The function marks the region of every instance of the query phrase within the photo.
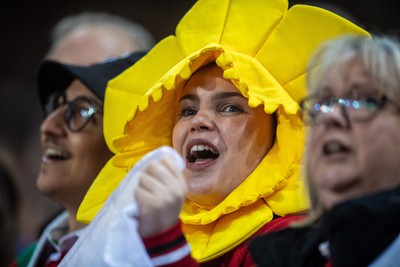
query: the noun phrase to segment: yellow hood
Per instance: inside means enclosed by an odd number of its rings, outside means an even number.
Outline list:
[[[110,118],[119,118],[111,109],[121,103],[132,103],[132,108],[128,116],[123,135],[117,138],[106,135],[107,142],[117,154],[108,162],[94,182],[78,210],[78,220],[89,223],[130,168],[146,153],[163,145],[171,145],[176,100],[185,81],[199,68],[212,61],[224,70],[224,78],[229,79],[247,99],[250,107],[264,106],[265,112],[270,114],[276,112],[278,123],[275,144],[263,160],[244,182],[217,206],[207,211],[187,200],[181,214],[184,232],[192,248],[192,255],[200,261],[207,261],[227,252],[248,238],[272,218],[273,214],[286,215],[306,210],[309,204],[305,193],[301,173],[301,160],[304,144],[304,131],[299,115],[298,101],[305,96],[305,69],[310,55],[320,43],[343,34],[369,35],[365,31],[346,20],[330,12],[316,7],[297,5],[288,10],[287,0],[203,0],[197,2],[178,24],[175,36],[169,36],[156,45],[144,58],[109,83],[106,93],[105,106]],[[146,92],[142,97],[136,96],[126,99],[132,85],[141,92]],[[105,121],[105,127],[112,127],[111,119]]]

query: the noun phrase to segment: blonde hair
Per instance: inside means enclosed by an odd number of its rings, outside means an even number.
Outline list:
[[[371,38],[363,36],[353,36],[345,36],[323,44],[317,51],[311,59],[307,68],[307,85],[309,93],[313,93],[317,92],[320,84],[326,72],[331,68],[344,69],[343,66],[354,60],[359,60],[373,80],[383,88],[387,94],[395,99],[400,100],[400,49],[399,42],[395,39],[391,37],[380,36],[375,36]]]

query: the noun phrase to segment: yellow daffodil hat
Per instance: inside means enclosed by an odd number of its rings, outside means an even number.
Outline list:
[[[191,246],[193,257],[201,262],[215,258],[227,252],[251,236],[276,214],[281,216],[300,212],[309,208],[301,173],[301,161],[304,145],[304,128],[300,119],[298,102],[306,95],[305,80],[306,65],[312,53],[321,43],[344,34],[353,34],[369,36],[367,32],[344,18],[321,8],[303,5],[296,5],[288,9],[288,0],[200,0],[191,8],[177,25],[176,35],[167,37],[161,41],[137,63],[109,82],[105,99],[104,133],[107,143],[116,154],[106,165],[95,180],[84,199],[78,212],[78,221],[90,222],[119,183],[140,158],[152,150],[164,145],[172,146],[172,133],[174,125],[175,107],[183,85],[197,69],[210,62],[215,62],[224,72],[224,78],[230,80],[247,99],[250,107],[264,106],[265,113],[275,113],[278,121],[275,143],[260,164],[240,186],[218,205],[210,209],[202,208],[189,201],[185,202],[181,217],[184,233]],[[122,121],[126,121],[124,130]]]

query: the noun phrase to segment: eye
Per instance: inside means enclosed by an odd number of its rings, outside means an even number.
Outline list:
[[[92,103],[86,99],[84,98],[77,98],[71,103],[70,110],[71,114],[73,117],[78,116],[76,119],[80,118],[87,119],[91,117],[95,112],[95,109]]]
[[[236,105],[230,104],[222,106],[221,111],[222,112],[233,113],[237,112],[242,113],[243,111],[244,110],[240,107]]]
[[[45,105],[45,117],[46,117],[51,113],[57,109],[65,104],[66,104],[66,98],[64,93],[62,92],[56,92],[51,95],[50,96],[46,104]]]
[[[379,101],[380,102],[376,97],[368,96],[366,96],[361,98],[353,100],[352,105],[353,108],[356,109],[363,109],[372,110],[376,110],[379,105]]]
[[[93,107],[91,106],[87,107],[84,107],[80,108],[78,112],[79,112],[80,116],[87,119],[87,118],[91,117],[94,113],[95,111]]]
[[[193,108],[186,108],[182,109],[179,113],[179,117],[186,117],[193,116],[197,114],[197,110],[196,110]]]
[[[332,97],[330,96],[325,96],[321,97],[315,100],[315,104],[318,104],[322,106],[330,106],[331,104]]]
[[[378,103],[379,102],[377,98],[375,97],[373,97],[369,96],[365,98],[364,101],[365,103],[370,104],[377,105]]]

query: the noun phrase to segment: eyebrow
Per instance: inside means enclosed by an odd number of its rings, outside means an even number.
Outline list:
[[[99,101],[98,99],[91,97],[90,98],[95,105],[99,105],[97,106],[103,109],[104,107],[104,103],[103,101]]]
[[[211,100],[213,101],[230,98],[235,97],[239,97],[245,99],[245,97],[239,92],[219,92],[213,95],[212,94]],[[180,102],[185,100],[198,101],[199,101],[199,99],[197,95],[193,94],[189,94],[182,96],[179,101]]]
[[[75,98],[68,102],[71,102],[75,100],[75,99],[80,97],[84,97],[90,100],[92,103],[93,104],[103,109],[104,105],[103,106],[104,102],[100,100],[96,97],[94,97],[86,95],[79,95],[75,97]]]

